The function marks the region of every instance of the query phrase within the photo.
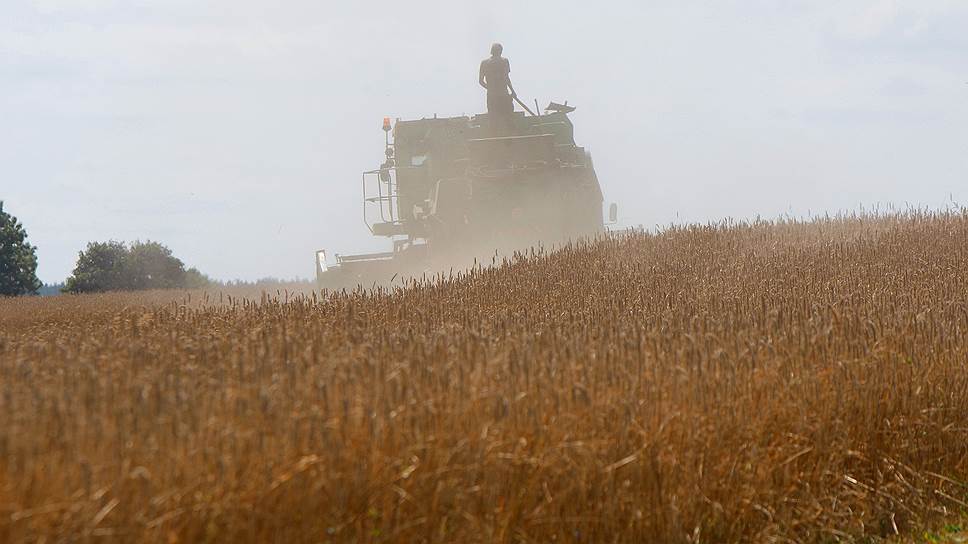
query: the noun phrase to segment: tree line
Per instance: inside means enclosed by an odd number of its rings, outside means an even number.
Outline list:
[[[63,291],[70,293],[84,293],[123,290],[137,290],[205,287],[209,282],[208,278],[195,268],[186,269],[182,261],[174,257],[170,249],[157,242],[148,241],[144,242],[138,241],[128,244],[116,241],[89,243],[86,249],[80,253],[73,273],[67,280]]]
[[[186,268],[183,262],[174,256],[171,250],[161,243],[150,241],[136,241],[129,244],[117,241],[90,242],[85,250],[81,251],[72,274],[66,281],[61,291],[71,293],[86,293],[125,290],[188,288],[202,288],[211,284],[211,280],[195,268]],[[16,217],[5,211],[0,200],[0,296],[11,296],[37,294],[42,288],[50,290],[40,282],[36,275],[37,262],[36,247],[29,243],[26,230]]]

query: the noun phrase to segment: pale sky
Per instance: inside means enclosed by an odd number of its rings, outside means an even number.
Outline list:
[[[935,0],[777,1],[758,0],[593,2],[533,1],[356,2],[219,0],[215,1],[5,0],[0,4],[0,199],[24,224],[39,252],[39,276],[45,283],[64,280],[87,241],[150,239],[167,244],[184,262],[220,279],[312,276],[314,249],[351,253],[390,249],[387,241],[371,237],[361,221],[360,171],[377,167],[383,157],[382,119],[471,114],[484,110],[484,96],[476,81],[478,64],[494,41],[503,42],[517,92],[528,102],[570,101],[577,142],[591,150],[607,202],[617,202],[623,223],[650,227],[693,221],[814,214],[875,207],[968,205],[968,2]]]

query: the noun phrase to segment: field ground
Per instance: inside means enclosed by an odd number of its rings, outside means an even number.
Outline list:
[[[0,542],[847,542],[956,540],[968,502],[968,213],[910,213],[881,217],[843,217],[813,221],[699,226],[612,237],[445,278],[423,280],[391,291],[326,294],[162,292],[0,300]]]

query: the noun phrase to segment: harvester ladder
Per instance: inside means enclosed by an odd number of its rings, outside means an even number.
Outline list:
[[[362,179],[363,207],[363,221],[372,235],[373,228],[367,214],[370,205],[375,203],[379,211],[380,222],[398,224],[399,218],[398,194],[395,168],[380,169],[363,172]],[[373,195],[368,189],[368,180],[371,176],[376,178],[376,191]],[[381,179],[381,172],[387,172],[387,182]]]

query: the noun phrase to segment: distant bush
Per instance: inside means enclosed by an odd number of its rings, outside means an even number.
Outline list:
[[[185,269],[183,262],[174,256],[169,248],[157,242],[134,242],[129,245],[116,241],[89,243],[86,249],[80,253],[72,276],[67,279],[63,292],[79,293],[130,290],[185,288],[200,288],[208,285],[211,281],[195,268]]]
[[[216,284],[216,282],[201,272],[196,268],[192,267],[185,271],[184,282],[184,287],[194,289],[207,287]]]

